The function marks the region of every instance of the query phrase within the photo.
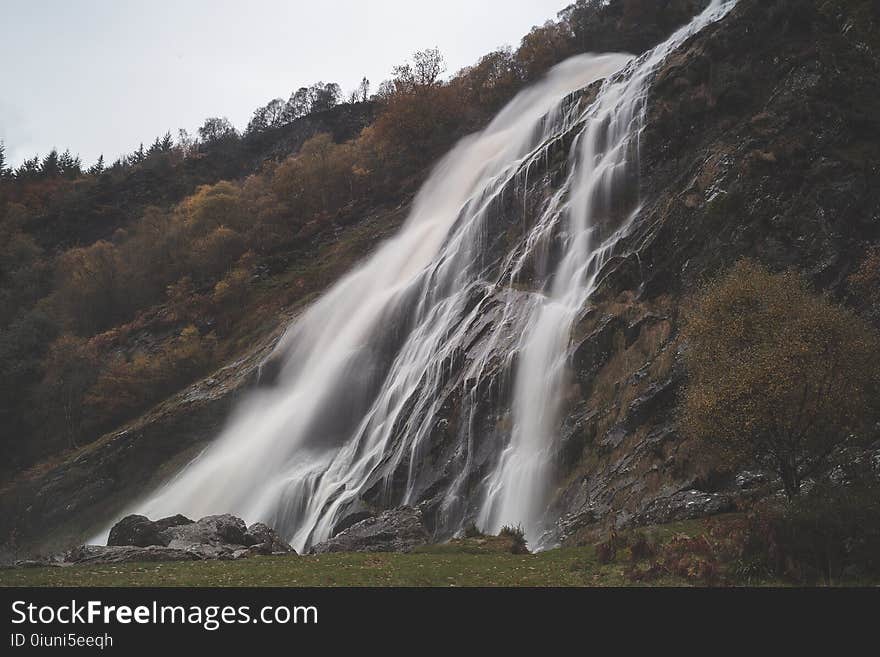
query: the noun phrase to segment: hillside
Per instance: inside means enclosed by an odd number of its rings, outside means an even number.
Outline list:
[[[309,114],[280,127],[157,152],[137,163],[90,175],[4,176],[0,184],[1,271],[0,348],[4,462],[0,522],[8,552],[57,549],[83,540],[193,457],[218,433],[242,390],[274,386],[280,368],[276,346],[285,326],[402,225],[431,166],[462,137],[485,126],[514,95],[572,54],[603,51],[646,52],[708,4],[696,1],[602,3],[582,0],[525,37],[517,50],[498,50],[443,82],[439,53],[424,50],[373,98]],[[774,476],[729,464],[682,428],[679,408],[688,380],[681,337],[688,305],[703,283],[747,257],[775,273],[793,269],[857,320],[880,328],[880,137],[880,9],[874,1],[812,0],[763,2],[743,0],[726,16],[683,41],[652,74],[638,146],[637,195],[607,209],[609,223],[637,208],[636,219],[596,271],[596,288],[575,321],[560,413],[563,424],[553,450],[546,541],[584,546],[613,528],[656,525],[749,508],[780,491]],[[449,354],[421,460],[414,465],[388,457],[335,527],[400,503],[418,503],[437,539],[446,539],[478,513],[475,505],[511,425],[505,344],[491,346],[482,378],[474,379],[468,364],[481,359],[488,336],[508,320],[507,307],[527,308],[544,290],[540,263],[529,261],[508,291],[467,302],[486,311],[462,328],[464,349]],[[544,170],[526,172],[488,217],[486,270],[501,280],[507,250],[543,220],[548,204],[572,170],[567,157],[581,124],[572,124],[548,142]],[[835,454],[846,463],[880,454],[876,424],[856,448]],[[594,84],[577,94],[573,106],[587,107],[601,92]],[[450,512],[451,487],[465,503]],[[477,441],[463,441],[465,424]]]

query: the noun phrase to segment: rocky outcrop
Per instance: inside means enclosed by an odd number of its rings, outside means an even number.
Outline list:
[[[193,524],[193,521],[180,514],[155,521],[151,521],[143,515],[128,515],[113,526],[110,532],[107,546],[131,546],[144,547],[168,544],[162,537],[162,533],[169,528],[185,525]]]
[[[107,546],[85,545],[69,551],[59,559],[49,561],[70,564],[87,564],[220,559],[238,559],[258,555],[288,555],[297,553],[274,530],[263,523],[254,523],[248,528],[240,518],[227,514],[204,517],[197,521],[178,515],[154,521],[140,515],[129,515],[118,522],[111,530]]]
[[[161,546],[107,546],[86,545],[73,549],[64,554],[62,562],[66,564],[105,564],[143,562],[172,561],[194,561],[211,558],[196,549],[188,549],[172,548]]]
[[[430,540],[430,536],[425,526],[421,511],[407,505],[393,510],[386,511],[377,516],[356,523],[325,542],[319,543],[312,548],[312,553],[317,554],[336,552],[408,552],[418,546],[427,544]]]
[[[243,520],[229,514],[206,516],[195,523],[172,526],[158,533],[163,544],[169,547],[184,548],[207,545],[220,547],[231,546],[247,546],[247,528]]]

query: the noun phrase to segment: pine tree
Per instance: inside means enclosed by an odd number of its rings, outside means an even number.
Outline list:
[[[104,161],[103,154],[101,154],[94,165],[91,166],[88,170],[88,174],[92,175],[97,176],[103,173],[104,169]]]
[[[39,155],[35,155],[33,158],[25,160],[18,168],[15,173],[16,177],[19,179],[33,179],[39,176],[41,172],[40,159]]]
[[[40,168],[41,174],[45,177],[58,177],[61,172],[59,162],[59,156],[57,149],[53,148],[42,161]]]
[[[58,157],[58,169],[61,175],[68,178],[75,178],[81,175],[81,159],[77,156],[73,156],[68,149]]]
[[[152,156],[160,153],[162,149],[160,140],[158,136],[148,150],[147,153],[148,156]]]
[[[10,172],[7,168],[6,163],[5,148],[5,144],[0,140],[0,179],[4,179],[8,177]]]
[[[173,139],[170,131],[167,131],[161,141],[160,146],[162,152],[170,152],[174,145]]]

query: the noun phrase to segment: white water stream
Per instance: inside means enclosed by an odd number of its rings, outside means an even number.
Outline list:
[[[638,147],[652,75],[669,54],[704,26],[722,17],[734,4],[717,2],[659,46],[636,60],[626,55],[579,55],[557,66],[540,82],[519,94],[483,132],[463,140],[439,163],[419,193],[402,230],[292,323],[275,352],[284,361],[276,384],[250,393],[215,441],[169,483],[131,510],[153,518],[179,513],[196,518],[213,513],[230,513],[276,526],[298,551],[328,536],[336,523],[358,507],[364,493],[378,489],[387,504],[418,503],[426,494],[423,474],[450,385],[458,386],[462,398],[455,454],[443,478],[438,524],[448,533],[474,518],[482,530],[495,531],[505,524],[521,524],[533,546],[551,521],[546,515],[572,326],[594,290],[601,268],[633,221],[638,209]],[[476,468],[478,391],[485,389],[486,377],[513,380],[509,396],[499,395],[497,414],[509,416],[509,425]],[[548,152],[566,138],[572,141],[562,179],[556,188],[544,181]],[[523,212],[516,238],[499,254],[496,223],[511,220],[498,210],[515,204]],[[591,103],[581,103],[573,94],[604,79]],[[490,313],[492,318],[475,342],[475,326]],[[547,197],[534,202],[535,184]],[[538,205],[530,217],[523,208]],[[521,292],[526,279],[533,289]]]

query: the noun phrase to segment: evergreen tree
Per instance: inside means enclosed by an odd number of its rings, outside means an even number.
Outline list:
[[[174,142],[170,131],[167,131],[163,137],[160,143],[160,147],[163,152],[170,152],[174,146]]]
[[[101,154],[94,165],[91,166],[88,170],[88,174],[92,175],[97,176],[103,173],[104,169],[104,161],[103,154]]]
[[[75,178],[81,175],[81,159],[77,156],[73,156],[68,149],[58,157],[58,169],[61,175],[68,178]]]
[[[139,149],[132,154],[132,162],[135,164],[141,163],[146,158],[146,154],[143,143],[141,142]]]
[[[16,177],[23,180],[37,178],[41,173],[40,159],[39,155],[35,155],[33,158],[25,160],[18,168],[15,173]]]
[[[10,177],[12,172],[7,168],[5,150],[5,144],[0,140],[0,179],[4,179]]]
[[[150,147],[147,152],[147,156],[152,156],[158,154],[162,151],[162,144],[158,136],[154,141]]]
[[[57,149],[53,148],[43,160],[40,166],[40,171],[43,177],[50,177],[48,178],[58,177],[61,173],[59,162],[59,156]]]

